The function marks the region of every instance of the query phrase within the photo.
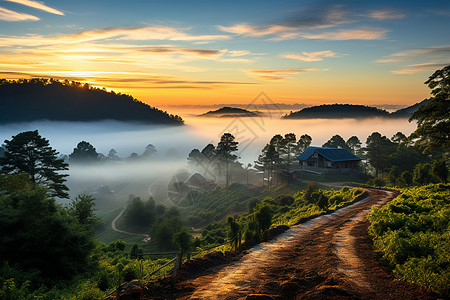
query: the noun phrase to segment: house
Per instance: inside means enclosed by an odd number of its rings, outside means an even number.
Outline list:
[[[321,173],[340,173],[359,172],[359,163],[362,159],[356,156],[347,150],[340,148],[314,147],[309,147],[298,157],[300,170]]]

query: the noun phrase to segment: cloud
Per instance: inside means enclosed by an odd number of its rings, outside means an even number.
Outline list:
[[[16,3],[24,5],[30,7],[45,11],[49,13],[55,14],[58,15],[64,15],[64,13],[60,11],[50,7],[40,2],[29,0],[5,0],[7,1]]]
[[[285,78],[289,77],[286,75],[293,75],[305,72],[315,71],[319,71],[324,69],[310,68],[281,68],[279,69],[262,69],[246,70],[245,72],[251,76],[255,76],[261,79],[266,80],[272,80],[272,81],[285,79]]]
[[[190,80],[168,75],[160,75],[152,73],[134,72],[96,72],[92,71],[84,72],[58,71],[41,73],[37,72],[32,73],[24,72],[13,72],[1,71],[0,76],[11,79],[26,78],[41,78],[65,80],[87,82],[96,86],[106,86],[109,88],[122,88],[161,89],[213,89],[221,86],[244,85],[253,85],[259,83],[250,82],[228,81],[198,80]],[[81,72],[84,76],[79,76]]]
[[[38,17],[31,15],[17,12],[0,7],[0,20],[7,21],[36,21],[40,20]]]
[[[322,61],[324,57],[335,57],[336,53],[332,51],[328,50],[324,51],[312,52],[302,52],[302,54],[293,54],[281,55],[281,57],[298,60],[310,62],[317,61]]]
[[[408,65],[402,68],[403,69],[395,70],[391,71],[391,73],[396,74],[414,74],[423,71],[432,71],[443,68],[444,67],[448,65],[450,65],[450,63],[440,63],[428,62],[430,63],[425,63]]]
[[[372,18],[377,20],[381,20],[398,19],[404,18],[407,16],[406,15],[398,11],[390,9],[386,9],[382,10],[376,10],[372,11],[367,14],[367,17]]]
[[[292,31],[298,29],[294,27],[289,27],[278,25],[263,25],[263,26],[244,24],[238,24],[236,25],[227,27],[219,25],[218,28],[224,32],[233,33],[238,35],[254,37],[258,37],[277,34],[281,34],[287,31]]]
[[[148,26],[136,28],[114,28],[90,30],[78,33],[53,36],[33,35],[0,37],[0,43],[3,47],[18,46],[24,46],[33,47],[46,45],[63,44],[74,44],[97,41],[110,40],[122,41],[126,40],[131,41],[160,40],[180,41],[217,40],[229,39],[231,36],[223,35],[191,35],[185,32],[188,29],[180,29],[172,27],[162,26]]]
[[[422,48],[416,48],[398,52],[377,60],[374,62],[381,63],[387,63],[407,61],[417,59],[443,59],[447,60],[450,55],[450,46],[438,46]]]
[[[228,55],[231,56],[235,57],[242,56],[250,54],[250,52],[246,50],[232,50],[227,52]]]
[[[344,30],[344,29],[337,31],[333,32],[315,33],[304,33],[300,35],[302,38],[309,39],[315,39],[338,40],[378,40],[386,38],[386,34],[389,30],[381,28],[363,28],[361,29],[354,29]]]

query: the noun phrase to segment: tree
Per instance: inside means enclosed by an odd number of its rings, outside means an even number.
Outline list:
[[[441,159],[434,162],[432,166],[432,174],[438,178],[441,182],[446,183],[447,183],[448,172],[448,168],[447,168],[445,159]]]
[[[366,142],[366,156],[369,163],[374,167],[376,172],[375,176],[378,177],[379,171],[383,171],[387,166],[388,168],[390,156],[394,153],[395,149],[395,144],[390,141],[386,136],[381,136],[381,134],[377,132],[373,132],[367,139]]]
[[[421,147],[426,152],[431,152],[442,147],[448,152],[450,151],[450,65],[434,72],[425,83],[428,85],[434,98],[425,105],[419,107],[417,111],[412,114],[409,121],[417,120],[417,129],[412,133],[411,137],[416,139],[415,144]]]
[[[25,178],[19,174],[1,175],[0,186],[2,193],[0,200],[0,256],[0,264],[3,265],[7,263],[16,270],[15,274],[31,279],[39,287],[39,283],[52,284],[52,280],[68,279],[89,268],[90,263],[89,258],[95,245],[90,232],[83,229],[75,218],[69,214],[66,209],[56,203],[54,199],[48,196],[45,188],[32,183],[29,178]],[[14,184],[10,184],[10,181],[22,181],[26,180],[20,188]]]
[[[189,154],[187,160],[188,160],[188,164],[195,166],[201,165],[203,161],[204,157],[198,149],[193,149]]]
[[[420,164],[417,164],[414,170],[413,177],[413,183],[420,186],[428,184],[432,182],[431,167],[429,164],[418,163]]]
[[[298,153],[299,155],[305,151],[310,145],[312,141],[312,138],[307,134],[303,134],[299,139],[297,143],[298,147]]]
[[[95,199],[89,195],[81,194],[76,197],[69,205],[68,209],[70,214],[75,217],[79,224],[87,230],[87,231],[94,232],[96,228],[101,222],[100,218],[94,214],[95,208]]]
[[[74,148],[72,154],[69,155],[70,161],[77,162],[90,162],[97,161],[98,159],[98,154],[94,146],[88,142],[84,141],[82,141],[78,143],[76,148]]]
[[[239,223],[236,222],[236,218],[232,216],[227,217],[228,233],[227,231],[228,238],[235,239],[234,242],[235,251],[237,249],[238,241],[238,235],[240,230],[240,226]]]
[[[323,143],[322,147],[335,148],[342,148],[350,151],[351,150],[349,146],[348,146],[343,138],[339,135],[334,135],[333,137],[324,144]]]
[[[146,158],[147,159],[152,157],[157,151],[155,146],[151,144],[148,144],[145,149],[145,150],[142,155],[142,158]]]
[[[11,173],[17,173],[24,172],[29,174],[32,183],[36,183],[47,188],[51,196],[57,196],[61,198],[69,198],[68,192],[69,188],[64,184],[67,174],[59,174],[58,171],[68,170],[68,164],[58,157],[58,152],[51,147],[48,140],[39,135],[38,130],[23,132],[13,136],[11,140],[5,140],[5,156],[0,159],[1,172],[6,174]]]
[[[357,136],[353,136],[349,138],[346,143],[347,146],[353,154],[357,155],[361,154],[359,153],[361,148],[362,143],[361,142]]]
[[[108,154],[107,157],[107,159],[112,160],[117,160],[120,158],[117,155],[117,151],[115,149],[111,149]]]
[[[293,133],[289,133],[284,135],[284,142],[285,148],[284,148],[286,156],[286,163],[287,171],[291,170],[290,169],[291,161],[291,157],[296,154],[295,153],[296,151],[295,152],[296,135]]]
[[[183,227],[182,229],[174,234],[172,238],[172,242],[177,246],[178,250],[183,252],[187,252],[191,249],[192,245],[192,235],[187,232]]]
[[[275,146],[271,144],[267,144],[263,149],[261,155],[259,155],[258,159],[255,163],[255,167],[263,171],[267,171],[268,183],[269,187],[271,187],[272,180],[273,174],[274,169],[277,163],[280,161],[278,152],[276,151]]]
[[[264,239],[266,237],[266,233],[267,231],[270,227],[272,223],[273,211],[271,206],[267,204],[264,205],[259,207],[259,209],[255,212],[255,216],[258,227]]]
[[[225,163],[226,173],[226,187],[228,187],[229,183],[229,166],[230,162],[235,162],[237,158],[237,157],[233,152],[237,151],[238,147],[237,149],[238,142],[235,141],[235,137],[232,134],[228,133],[224,133],[221,137],[220,141],[216,149],[216,155],[218,156],[219,160]]]
[[[391,141],[395,143],[399,144],[405,141],[406,141],[407,137],[401,132],[397,132],[396,134],[392,136]]]

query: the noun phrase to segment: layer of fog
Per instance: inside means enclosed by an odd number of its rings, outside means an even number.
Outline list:
[[[376,119],[360,120],[349,119],[341,120],[280,120],[278,115],[267,115],[263,118],[200,118],[190,114],[181,114],[188,125],[175,127],[155,126],[109,121],[91,123],[37,122],[24,124],[0,125],[0,140],[10,139],[19,132],[38,129],[40,134],[49,140],[52,147],[62,154],[69,155],[80,141],[86,141],[92,144],[98,152],[107,155],[110,149],[115,149],[122,160],[116,162],[86,165],[71,164],[68,173],[67,183],[72,198],[81,193],[91,194],[98,199],[97,204],[99,211],[103,212],[124,206],[130,195],[146,198],[153,196],[155,200],[170,205],[164,191],[171,177],[179,171],[188,169],[186,157],[193,148],[201,150],[209,143],[216,145],[224,132],[232,133],[238,142],[240,161],[246,164],[254,162],[262,149],[274,134],[296,133],[297,138],[306,133],[312,137],[312,145],[320,146],[335,134],[339,134],[345,139],[355,135],[364,143],[372,132],[377,131],[389,137],[400,131],[408,136],[417,126],[405,119],[397,120]],[[134,161],[128,158],[132,152],[142,155],[147,144],[153,144],[158,151],[151,160],[140,160]],[[189,168],[188,172],[197,171]]]

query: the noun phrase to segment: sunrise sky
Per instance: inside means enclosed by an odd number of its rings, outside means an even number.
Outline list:
[[[423,83],[434,71],[450,63],[450,1],[219,1],[95,1],[60,1],[0,0],[0,77],[9,79],[39,77],[75,80],[129,94],[152,105],[185,104],[246,103],[263,91],[276,102],[317,104],[328,103],[380,104],[413,104],[429,96],[429,90]]]

